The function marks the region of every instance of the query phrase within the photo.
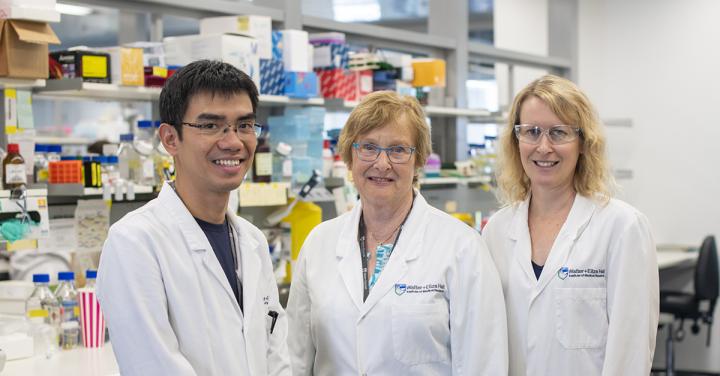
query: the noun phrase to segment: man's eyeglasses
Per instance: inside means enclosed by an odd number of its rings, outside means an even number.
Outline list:
[[[556,145],[568,143],[574,141],[581,133],[581,129],[578,127],[574,127],[567,125],[556,125],[549,128],[544,128],[534,125],[529,125],[523,124],[514,126],[514,132],[517,138],[522,142],[535,145],[540,143],[541,138],[544,133],[546,135],[551,144]]]
[[[219,138],[223,137],[231,128],[236,133],[240,135],[252,135],[256,137],[259,137],[262,131],[262,125],[253,121],[243,121],[234,124],[218,123],[214,122],[198,123],[183,122],[182,125],[188,126],[197,129],[202,134],[210,137]]]
[[[408,162],[416,149],[415,147],[405,146],[390,146],[385,148],[371,143],[353,143],[352,146],[355,149],[357,157],[361,160],[367,162],[374,162],[379,156],[381,152],[385,151],[390,162],[400,164]]]

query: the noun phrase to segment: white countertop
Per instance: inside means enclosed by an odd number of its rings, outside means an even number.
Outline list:
[[[697,259],[698,255],[698,252],[690,252],[683,250],[661,250],[657,252],[657,257],[658,267],[660,270],[673,267],[689,261],[693,261]]]
[[[55,375],[92,376],[120,375],[119,370],[110,342],[99,348],[87,348],[81,347],[71,350],[60,350],[51,358],[47,359],[43,356],[36,356],[29,358],[7,361],[3,370],[0,375],[5,376]]]

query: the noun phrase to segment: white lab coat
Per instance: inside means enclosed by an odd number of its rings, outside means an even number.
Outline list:
[[[458,220],[430,206],[419,193],[414,204],[391,258],[364,303],[360,251],[357,238],[361,204],[356,205],[352,211],[317,226],[306,239],[295,267],[287,310],[290,328],[289,343],[294,376],[311,375],[505,375],[507,371],[507,339],[505,309],[499,278],[487,249],[477,232]]]
[[[539,279],[535,277],[531,263],[531,242],[528,227],[528,199],[518,205],[503,208],[492,217],[482,233],[501,276],[507,306],[510,352],[510,375],[595,376],[646,375],[650,373],[655,344],[659,311],[658,273],[656,250],[646,217],[628,204],[614,199],[605,206],[578,194],[570,212],[554,243]]]
[[[219,262],[204,233],[172,188],[166,182],[157,198],[126,216],[112,226],[102,252],[97,283],[97,292],[108,326],[114,350],[122,375],[290,375],[290,368],[286,342],[287,330],[286,316],[278,301],[278,292],[271,265],[266,241],[262,233],[250,223],[228,211],[239,248],[243,294],[243,315]],[[278,311],[279,317],[271,335],[269,310]]]

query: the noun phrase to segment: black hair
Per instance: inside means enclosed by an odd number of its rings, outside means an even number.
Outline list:
[[[212,95],[218,94],[228,96],[241,93],[247,93],[251,100],[253,112],[255,114],[259,99],[258,89],[250,76],[231,65],[220,61],[212,60],[198,60],[185,66],[168,78],[161,92],[159,100],[159,106],[161,121],[171,125],[177,130],[180,139],[182,139],[182,122],[191,98],[198,93],[208,93]]]

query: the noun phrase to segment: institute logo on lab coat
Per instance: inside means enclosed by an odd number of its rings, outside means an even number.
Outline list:
[[[407,285],[405,284],[395,284],[395,292],[398,296],[402,295],[406,292],[407,288]]]
[[[564,280],[569,276],[569,268],[565,266],[563,267],[562,267],[558,270],[557,275],[559,279]]]

